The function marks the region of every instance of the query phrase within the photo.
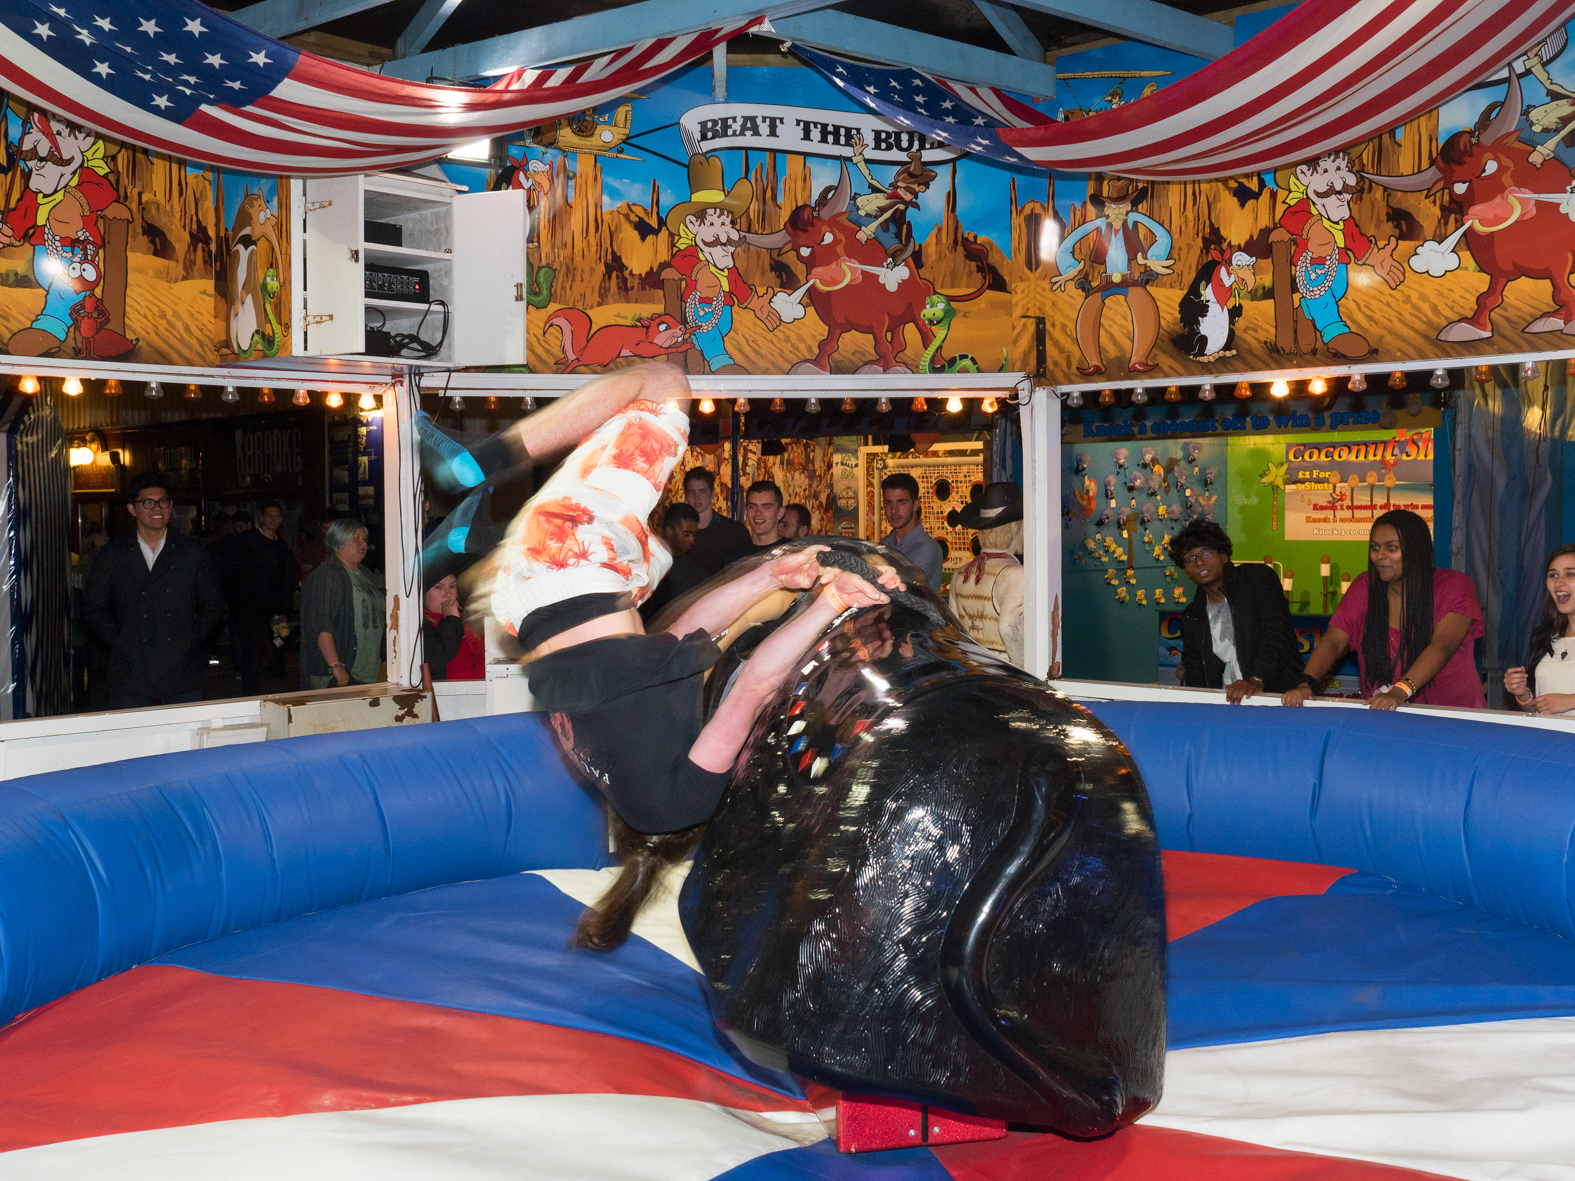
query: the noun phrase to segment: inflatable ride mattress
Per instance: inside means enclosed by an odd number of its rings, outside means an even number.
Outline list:
[[[1227,1178],[1232,1179],[1575,1178],[1575,942],[1369,875],[1327,866],[1183,852],[1164,853],[1169,949],[1169,1045],[1162,1103],[1139,1123],[1093,1143],[1015,1128],[1004,1140],[839,1155],[800,1080],[748,1063],[712,1025],[703,981],[676,919],[676,880],[670,877],[624,947],[606,955],[566,947],[579,912],[609,884],[611,870],[544,871],[450,885],[339,908],[188,947],[39,1007],[0,1031],[0,1177],[13,1181],[95,1178],[552,1178],[942,1180]]]

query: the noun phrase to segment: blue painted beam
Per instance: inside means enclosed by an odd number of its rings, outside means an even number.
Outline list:
[[[975,0],[976,7],[987,19],[995,30],[1017,56],[1041,63],[1045,60],[1043,47],[1015,9],[991,0]]]
[[[1185,12],[1154,0],[1012,0],[1017,6],[1070,20],[1109,32],[1124,38],[1173,50],[1208,60],[1216,60],[1234,49],[1234,31],[1225,24]]]
[[[916,69],[961,81],[993,86],[1034,97],[1047,97],[1055,95],[1055,69],[1051,66],[831,10],[785,18],[772,17],[772,28],[784,39],[833,52],[843,53],[877,62]]]
[[[395,58],[403,58],[421,52],[460,4],[462,0],[425,0],[419,11],[400,34],[396,42]]]
[[[313,28],[340,18],[380,6],[390,0],[264,0],[227,14],[262,34],[279,39]]]
[[[702,30],[757,16],[789,15],[811,11],[836,0],[688,0],[678,5],[669,0],[643,0],[643,2],[434,52],[420,53],[385,63],[382,74],[420,81],[433,77],[465,80],[504,74],[513,69],[566,62],[594,56],[650,38]]]

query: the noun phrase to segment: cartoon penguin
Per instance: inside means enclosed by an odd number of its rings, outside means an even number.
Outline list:
[[[1198,270],[1178,306],[1178,314],[1183,330],[1172,338],[1174,345],[1194,360],[1205,362],[1236,355],[1234,347],[1234,324],[1243,311],[1234,291],[1235,286],[1250,289],[1255,281],[1253,256],[1237,250],[1227,262],[1217,250]]]

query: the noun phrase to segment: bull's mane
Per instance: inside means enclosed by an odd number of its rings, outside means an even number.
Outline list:
[[[1441,146],[1438,153],[1438,162],[1445,167],[1459,166],[1467,160],[1476,146],[1472,133],[1462,129],[1448,138]]]

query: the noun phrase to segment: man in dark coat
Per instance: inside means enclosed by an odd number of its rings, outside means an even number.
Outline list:
[[[1261,564],[1236,565],[1231,562],[1232,542],[1223,529],[1212,521],[1198,520],[1184,527],[1169,544],[1170,555],[1200,590],[1182,614],[1183,653],[1178,675],[1189,688],[1225,688],[1228,703],[1236,704],[1260,692],[1282,693],[1303,682],[1303,668],[1287,599],[1273,570]]]
[[[138,524],[135,530],[112,540],[96,557],[84,594],[84,620],[97,639],[110,650],[105,679],[111,710],[201,701],[206,667],[202,644],[223,619],[225,607],[217,567],[204,545],[168,527],[172,504],[165,475],[152,471],[131,481],[128,510]]]
[[[280,534],[284,516],[282,505],[272,501],[260,510],[257,527],[236,534],[228,554],[229,570],[222,569],[225,597],[230,610],[232,634],[239,638],[237,666],[241,675],[243,695],[250,696],[260,693],[262,667],[271,650],[274,624],[281,622],[293,606],[299,579],[298,560]]]

